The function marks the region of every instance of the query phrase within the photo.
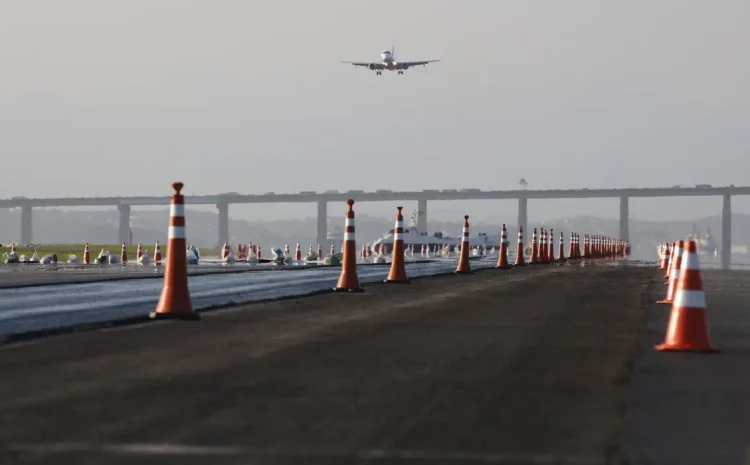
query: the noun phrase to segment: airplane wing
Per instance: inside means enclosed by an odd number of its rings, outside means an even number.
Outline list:
[[[382,64],[383,63],[371,63],[359,62],[341,61],[341,63],[350,64],[354,65],[355,66],[359,66],[366,67],[372,69],[378,69],[382,70],[384,68]]]
[[[425,61],[402,62],[398,62],[398,64],[403,66],[406,67],[411,67],[419,65],[426,66],[426,64],[434,62],[438,62],[441,60],[427,60]]]

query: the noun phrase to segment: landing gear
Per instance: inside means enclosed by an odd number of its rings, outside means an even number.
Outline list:
[[[376,75],[381,75],[382,73],[382,71],[376,71]]]
[[[405,74],[404,73],[403,70],[398,70],[398,74],[401,75]]]

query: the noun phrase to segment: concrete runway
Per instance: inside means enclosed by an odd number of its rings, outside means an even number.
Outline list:
[[[703,270],[702,275],[706,294],[708,313],[707,318],[713,345],[722,353],[712,354],[665,353],[654,351],[653,346],[663,342],[670,311],[670,307],[652,303],[665,297],[665,287],[660,284],[652,288],[646,324],[641,342],[641,355],[635,368],[635,378],[629,403],[628,424],[625,440],[628,464],[697,464],[750,464],[750,316],[750,271]]]
[[[136,320],[145,318],[157,305],[163,286],[162,270],[152,279],[126,279],[116,277],[122,272],[115,268],[113,280],[96,281],[80,284],[64,284],[0,289],[0,339],[34,336],[40,332],[59,332],[83,325],[110,323],[121,319]],[[225,267],[227,271],[194,274],[189,277],[189,288],[194,309],[198,311],[245,302],[294,297],[330,290],[335,286],[341,271],[340,266],[307,267],[294,265],[288,266],[252,267],[237,265]],[[453,260],[409,261],[406,266],[409,276],[434,275],[454,271],[457,263]],[[390,265],[368,263],[357,266],[361,284],[381,281],[387,277]],[[495,260],[472,260],[472,267],[495,267]],[[137,270],[133,275],[140,276]]]
[[[139,279],[163,278],[164,266],[157,267],[152,264],[143,266],[133,264],[123,265],[78,265],[0,264],[0,289],[20,288],[64,284],[78,284]],[[312,263],[299,263],[280,265],[266,263],[249,265],[243,262],[227,265],[215,261],[201,261],[201,265],[188,265],[188,275],[193,276],[202,276],[218,274],[300,270],[340,269],[340,265],[327,265]],[[408,264],[419,264],[437,261],[457,263],[457,259],[436,259],[406,258]],[[388,266],[388,265],[360,261],[360,265],[371,266]],[[485,258],[489,260],[492,257],[472,257],[472,261]]]
[[[15,264],[9,265],[0,265],[0,289],[30,287],[63,284],[77,284],[138,279],[149,279],[158,278],[163,279],[164,266],[158,267],[151,265],[141,266],[133,264],[128,266],[114,265],[79,265],[71,266],[67,265],[55,266]],[[262,271],[280,271],[289,270],[330,268],[330,266],[301,264],[279,266],[270,264],[248,265],[244,263],[225,265],[214,263],[188,267],[189,276],[201,276],[228,273],[238,273]]]
[[[507,271],[489,270],[466,276],[445,276],[417,279],[409,285],[368,285],[364,294],[327,294],[301,299],[239,306],[206,314],[201,322],[159,322],[40,339],[6,345],[0,351],[0,370],[7,375],[0,389],[0,463],[153,464],[316,464],[320,463],[457,464],[619,463],[631,378],[647,314],[646,301],[656,273],[653,269],[620,267],[531,266]]]

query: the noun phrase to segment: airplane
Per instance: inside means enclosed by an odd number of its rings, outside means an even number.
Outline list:
[[[355,66],[362,66],[370,69],[376,71],[376,75],[382,75],[382,70],[388,70],[390,71],[397,70],[399,75],[403,75],[405,69],[419,65],[426,66],[428,63],[441,61],[439,60],[425,60],[427,61],[399,62],[395,60],[395,47],[392,47],[392,50],[384,50],[381,54],[382,61],[373,63],[341,61],[344,63],[351,64]]]

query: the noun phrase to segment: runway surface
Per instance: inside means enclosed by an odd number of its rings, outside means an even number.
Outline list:
[[[2,264],[0,268],[0,288],[34,287],[42,285],[67,284],[74,284],[132,279],[163,278],[164,266],[128,264],[124,266],[120,265],[76,265]],[[305,269],[326,268],[328,265],[299,263],[281,266],[273,264],[249,264],[242,262],[227,265],[221,264],[218,260],[202,261],[199,265],[188,265],[188,273],[192,276],[198,276],[211,274],[232,273],[256,271],[284,271],[290,269]]]
[[[153,464],[319,464],[458,464],[618,463],[631,375],[646,315],[645,302],[655,271],[647,268],[562,266],[548,265],[418,279],[407,285],[372,284],[361,294],[327,294],[293,300],[244,305],[208,313],[198,322],[158,322],[40,339],[7,345],[0,350],[0,370],[11,375],[0,386],[0,463]]]
[[[54,329],[64,327],[147,315],[157,304],[163,284],[162,271],[139,266],[125,272],[116,267],[90,271],[92,282],[77,284],[60,284],[43,286],[5,288],[0,290],[0,336]],[[243,264],[227,267],[215,266],[190,269],[204,274],[190,275],[189,284],[194,308],[201,309],[241,302],[307,294],[335,287],[341,267],[269,266],[249,267]],[[410,276],[422,276],[450,272],[456,268],[456,260],[418,261],[408,262],[407,271]],[[376,282],[386,278],[389,271],[389,265],[362,264],[358,268],[358,274],[362,283]],[[43,283],[48,276],[65,278],[66,273],[29,271],[13,273],[17,279],[36,284]],[[474,268],[493,267],[496,260],[490,257],[484,260],[471,260]],[[125,279],[135,277],[146,277],[159,279]],[[101,280],[109,276],[114,280]]]
[[[713,345],[722,352],[714,354],[669,353],[654,351],[653,346],[663,342],[670,312],[670,307],[653,303],[665,297],[665,287],[660,284],[651,289],[646,321],[629,402],[628,425],[625,436],[626,457],[629,464],[703,465],[708,464],[750,464],[750,373],[747,368],[750,363],[750,313],[747,306],[750,301],[750,272],[744,271],[704,270],[702,274],[707,304],[707,319]]]

